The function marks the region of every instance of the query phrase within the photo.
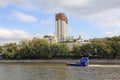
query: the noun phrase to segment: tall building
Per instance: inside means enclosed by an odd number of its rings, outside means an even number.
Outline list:
[[[58,13],[57,15],[56,13],[55,20],[56,20],[55,27],[55,32],[58,42],[62,41],[66,41],[67,40],[68,32],[68,28],[67,23],[68,25],[68,20],[66,16],[65,17],[64,13]]]

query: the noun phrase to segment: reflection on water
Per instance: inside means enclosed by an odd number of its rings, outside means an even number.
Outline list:
[[[120,76],[120,65],[91,65],[87,67],[75,67],[67,66],[64,64],[52,64],[43,63],[39,64],[0,64],[0,80],[118,80],[120,79],[119,74]]]

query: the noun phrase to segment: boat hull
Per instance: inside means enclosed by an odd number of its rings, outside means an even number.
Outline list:
[[[81,64],[67,64],[67,66],[83,66],[84,67],[89,65]]]
[[[89,58],[87,57],[82,57],[80,60],[80,62],[74,63],[69,63],[66,65],[71,66],[88,66],[89,62]]]

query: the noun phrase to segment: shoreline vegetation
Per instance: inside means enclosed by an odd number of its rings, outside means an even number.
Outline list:
[[[90,58],[91,59],[120,59],[120,36],[115,36],[115,37],[100,39],[96,40],[92,39],[89,43],[81,45],[75,44],[72,47],[72,49],[69,48],[67,40],[66,42],[61,42],[56,44],[52,44],[47,41],[48,40],[43,39],[35,38],[37,39],[28,40],[24,40],[18,43],[8,43],[1,45],[0,46],[0,60],[43,60],[60,59],[78,59],[85,56]],[[73,43],[75,43],[74,41]]]
[[[52,59],[48,60],[0,60],[0,63],[60,63],[64,64],[69,63],[79,62],[79,60],[77,59],[61,59],[63,60],[59,59]],[[119,60],[117,59],[108,59],[110,60],[106,59],[100,59],[102,60],[95,59],[91,59],[89,63],[92,64],[111,64],[120,65],[120,58]]]

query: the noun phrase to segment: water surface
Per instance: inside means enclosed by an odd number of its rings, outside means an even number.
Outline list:
[[[21,63],[17,64],[12,64],[14,63],[10,64],[11,63],[7,64],[2,64],[4,63],[0,64],[0,80],[120,80],[120,65],[91,65],[87,67],[75,67],[67,66],[64,64],[43,63],[37,64],[24,64],[26,63],[19,64]]]

